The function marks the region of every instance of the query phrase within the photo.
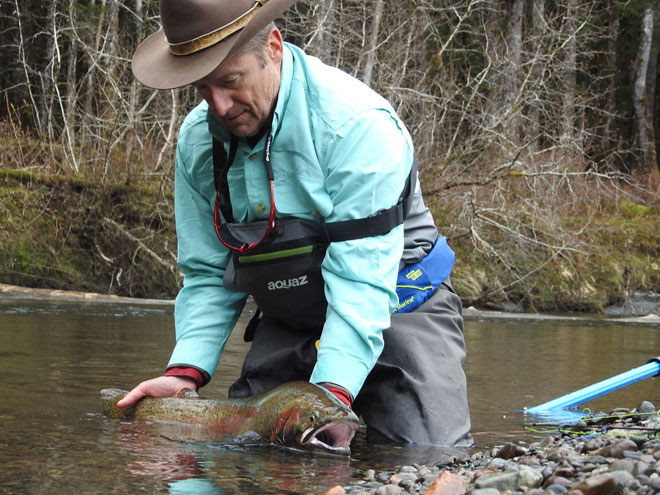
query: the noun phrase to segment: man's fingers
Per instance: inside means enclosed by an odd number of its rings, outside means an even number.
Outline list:
[[[122,408],[130,406],[146,395],[142,390],[140,385],[132,390],[122,399],[117,403],[118,407]]]

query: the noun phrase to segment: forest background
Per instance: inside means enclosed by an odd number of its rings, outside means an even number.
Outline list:
[[[660,41],[660,5],[654,0],[407,0],[312,0],[298,2],[278,23],[287,40],[359,78],[389,99],[410,129],[416,145],[426,203],[458,256],[452,279],[465,304],[488,308],[554,311],[601,311],[609,305],[623,303],[635,292],[660,292],[660,173],[658,167],[660,101],[657,82]],[[177,130],[185,114],[200,100],[193,90],[153,91],[138,84],[131,75],[130,58],[139,41],[159,28],[158,2],[151,0],[0,0],[0,283],[168,299],[177,293],[182,275],[176,266],[176,239],[173,220],[173,156]]]

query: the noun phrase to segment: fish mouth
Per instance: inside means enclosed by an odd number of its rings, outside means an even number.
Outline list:
[[[354,436],[357,428],[355,424],[351,423],[335,422],[328,422],[320,425],[313,426],[307,429],[302,434],[300,443],[304,446],[309,446],[336,453],[350,454],[350,443]]]

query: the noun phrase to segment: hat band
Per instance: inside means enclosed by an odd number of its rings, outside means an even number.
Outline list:
[[[254,15],[268,0],[256,0],[254,6],[247,11],[241,16],[227,24],[211,32],[198,37],[191,40],[177,43],[169,43],[169,50],[171,54],[178,56],[183,56],[195,53],[214,45],[219,42],[245,27]]]

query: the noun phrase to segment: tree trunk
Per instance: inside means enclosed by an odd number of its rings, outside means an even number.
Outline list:
[[[504,105],[505,112],[512,112],[514,104],[519,94],[519,78],[521,66],[522,36],[522,24],[524,5],[524,0],[513,0],[510,12],[508,12],[508,20],[506,36],[506,61],[504,73],[503,95]]]
[[[614,126],[616,114],[616,84],[617,62],[617,45],[621,15],[618,5],[618,0],[610,0],[609,12],[610,14],[610,21],[607,32],[607,57],[605,65],[606,75],[608,79],[606,110],[606,121],[604,131],[604,137],[607,148],[611,148],[614,144],[615,139],[614,134]]]
[[[532,40],[533,53],[532,78],[533,90],[536,95],[532,95],[532,99],[529,116],[530,122],[530,134],[529,139],[533,144],[533,149],[536,151],[540,149],[542,136],[541,109],[542,93],[544,89],[542,86],[543,68],[543,64],[541,60],[543,43],[543,35],[545,31],[545,0],[533,0],[532,9],[532,30],[533,42]]]
[[[83,126],[84,132],[81,134],[85,137],[93,136],[94,132],[91,129],[92,118],[95,113],[94,106],[95,92],[97,89],[96,84],[99,58],[99,52],[101,47],[102,37],[102,30],[105,19],[105,0],[102,0],[102,7],[97,24],[95,40],[93,50],[86,50],[90,58],[89,63],[89,68],[87,72],[86,90],[84,102],[84,111]],[[96,4],[96,0],[90,0],[90,5],[93,6]]]
[[[58,62],[56,58],[57,37],[56,32],[57,28],[56,17],[57,0],[51,0],[48,5],[46,12],[45,26],[46,44],[43,56],[42,70],[39,73],[41,81],[41,95],[39,108],[39,112],[41,116],[41,121],[45,123],[49,142],[54,140],[54,127],[52,111],[52,104],[54,97],[53,91],[56,75]]]
[[[570,147],[574,152],[576,148],[581,149],[575,130],[576,115],[575,111],[576,91],[576,66],[577,62],[576,43],[576,28],[577,0],[568,0],[565,21],[562,31],[566,39],[564,46],[564,63],[562,77],[562,114],[560,136],[560,143],[566,152]]]
[[[633,89],[634,127],[637,141],[637,145],[641,155],[640,168],[647,171],[656,170],[655,144],[653,140],[653,124],[651,120],[647,87],[647,79],[653,34],[653,10],[650,5],[644,9],[641,34],[635,65],[635,77]]]
[[[369,37],[365,49],[367,56],[361,80],[367,85],[371,85],[373,70],[377,60],[377,48],[383,9],[384,0],[377,0],[375,6],[371,23],[371,28]]]

